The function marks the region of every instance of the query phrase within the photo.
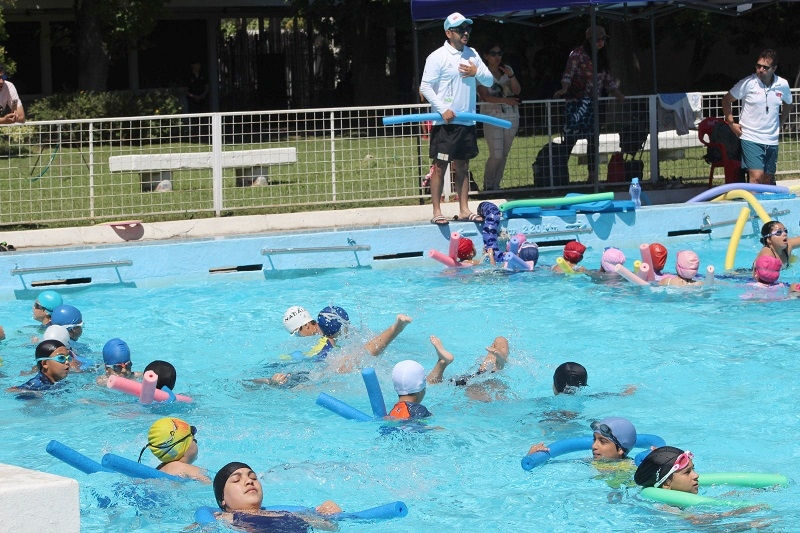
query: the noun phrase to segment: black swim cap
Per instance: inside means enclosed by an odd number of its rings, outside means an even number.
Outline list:
[[[161,389],[166,385],[170,390],[174,391],[177,377],[175,368],[171,363],[161,360],[155,360],[145,367],[144,372],[153,371],[158,377],[156,388]]]
[[[35,359],[49,358],[53,352],[57,349],[66,346],[61,342],[54,339],[51,339],[40,342],[37,346],[35,350]],[[41,370],[42,366],[42,361],[37,361],[37,365]]]
[[[588,377],[586,369],[581,364],[573,362],[567,362],[560,365],[556,370],[553,377],[555,389],[559,393],[563,393],[567,387],[576,388],[586,386]]]
[[[239,462],[232,462],[227,464],[222,468],[218,472],[215,476],[213,482],[213,487],[216,501],[220,509],[224,510],[221,503],[224,498],[224,487],[229,477],[236,471],[243,468],[252,469],[249,465]]]
[[[670,446],[663,446],[652,451],[647,455],[637,469],[634,475],[634,481],[639,485],[645,487],[653,487],[660,477],[667,473],[674,464],[676,459],[684,452],[678,448]]]

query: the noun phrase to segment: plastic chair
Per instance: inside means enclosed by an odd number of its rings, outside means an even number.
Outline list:
[[[713,180],[714,170],[721,167],[724,169],[725,183],[739,183],[741,180],[741,161],[729,158],[725,146],[721,143],[711,142],[711,134],[716,124],[725,122],[724,119],[716,117],[707,117],[698,124],[698,138],[702,144],[708,147],[712,146],[718,148],[722,156],[721,161],[712,162],[709,175],[709,188],[713,187]]]

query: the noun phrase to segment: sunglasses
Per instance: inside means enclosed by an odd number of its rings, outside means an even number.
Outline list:
[[[613,431],[608,425],[597,422],[593,422],[590,427],[595,432],[610,440],[620,449],[627,451],[620,443],[617,438],[613,435]]]
[[[463,25],[458,27],[450,28],[450,31],[453,31],[459,34],[467,33],[471,32],[473,26],[469,25]]]
[[[45,361],[55,361],[62,364],[67,364],[71,362],[74,358],[73,354],[59,354],[59,355],[48,357],[42,357],[34,359],[36,362]]]
[[[148,447],[156,448],[156,449],[168,451],[170,450],[182,442],[190,438],[196,443],[197,441],[195,437],[197,430],[196,426],[190,426],[190,434],[189,434],[174,442],[171,442],[172,438],[174,435],[174,429],[170,434],[170,438],[167,442],[157,445],[146,444],[141,451],[137,462],[141,463],[141,459],[144,452]]]
[[[788,238],[789,233],[787,228],[782,230],[776,230],[776,231],[769,234],[768,233],[768,237],[775,236],[781,236],[786,235]]]
[[[694,456],[688,449],[687,451],[678,456],[670,469],[663,477],[659,478],[658,477],[660,469],[656,472],[657,482],[653,485],[656,488],[660,487],[672,474],[688,467],[691,460]]]
[[[756,65],[756,70],[763,70],[767,71],[771,70],[774,66],[770,66],[758,63]]]
[[[119,373],[128,370],[132,367],[132,361],[127,361],[129,362],[119,364],[107,365],[105,365],[106,368],[110,368],[115,372]]]
[[[496,51],[494,50],[490,50],[488,53],[488,55],[494,57],[498,57],[503,56],[503,51],[501,50]]]

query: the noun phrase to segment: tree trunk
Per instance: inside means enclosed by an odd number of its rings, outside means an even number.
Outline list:
[[[107,89],[109,66],[109,59],[106,45],[96,7],[97,3],[103,0],[76,0],[75,11],[77,24],[78,54],[78,86],[79,90],[100,92]]]

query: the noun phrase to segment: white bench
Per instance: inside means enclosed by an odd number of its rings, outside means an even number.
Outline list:
[[[109,167],[112,172],[141,172],[142,192],[149,192],[165,181],[171,184],[171,171],[176,170],[199,169],[209,169],[213,167],[213,152],[208,152],[189,153],[138,154],[109,157]],[[262,149],[221,152],[221,168],[236,168],[236,186],[268,184],[268,169],[269,165],[297,163],[296,147]]]
[[[678,135],[675,130],[658,132],[658,155],[660,161],[676,160],[685,158],[685,149],[690,148],[701,147],[705,146],[698,139],[697,132],[693,130],[687,135]],[[599,141],[600,163],[606,163],[608,159],[607,155],[620,151],[620,141],[619,134],[600,134]],[[570,154],[578,158],[579,164],[584,165],[588,164],[587,143],[586,139],[579,139]],[[650,137],[648,134],[643,150],[650,151]]]

